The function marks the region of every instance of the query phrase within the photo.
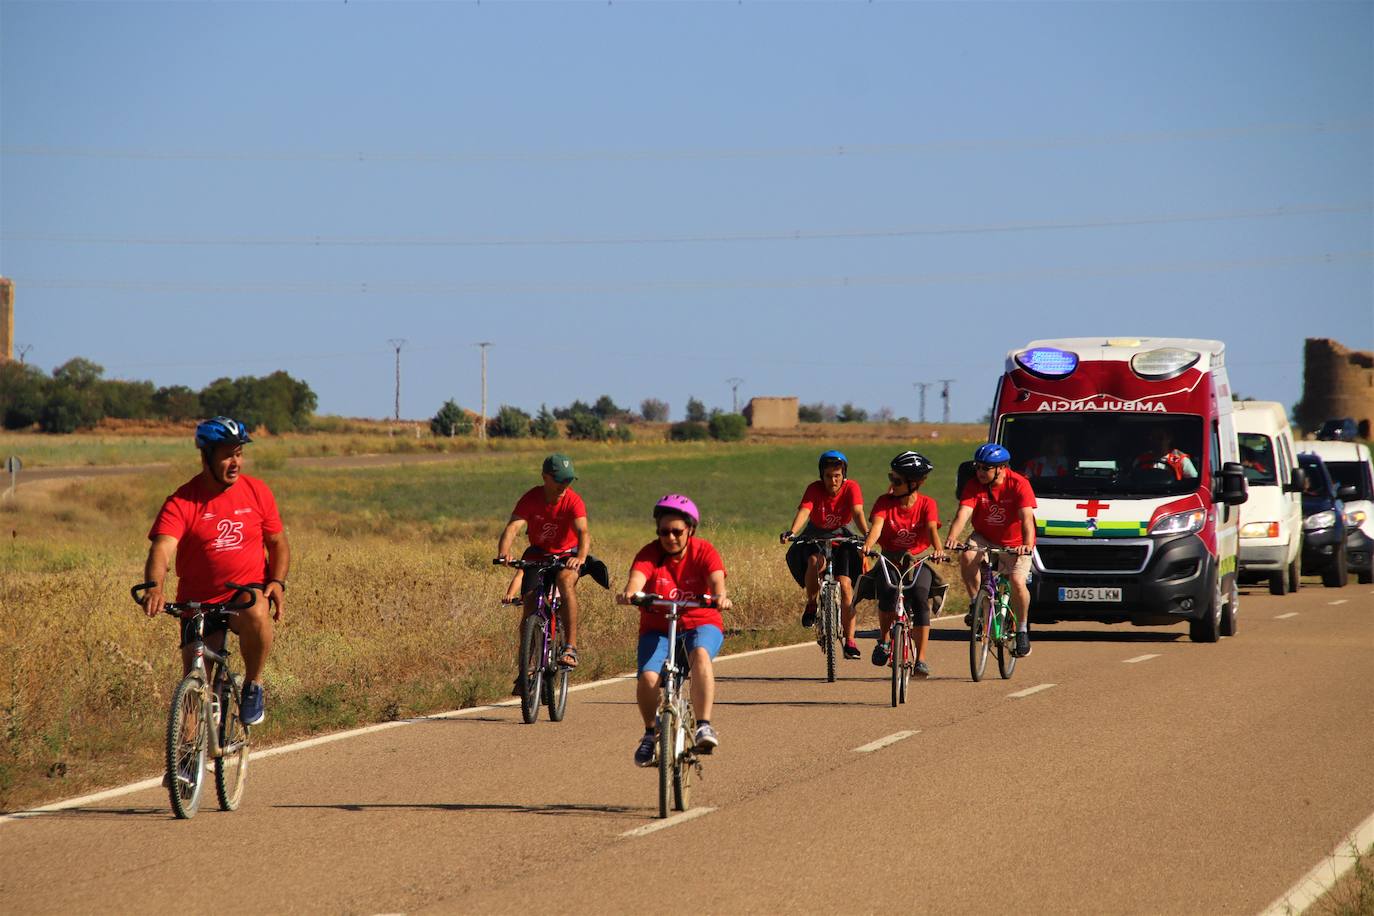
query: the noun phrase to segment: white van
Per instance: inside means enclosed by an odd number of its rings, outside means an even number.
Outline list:
[[[1241,582],[1267,581],[1271,594],[1279,595],[1295,591],[1299,588],[1303,523],[1302,502],[1302,481],[1289,419],[1282,403],[1261,401],[1240,401],[1232,404],[1242,464],[1249,487],[1249,498],[1242,509],[1238,561]]]
[[[1374,581],[1374,467],[1369,447],[1360,442],[1324,441],[1303,441],[1297,444],[1301,451],[1314,453],[1321,457],[1339,489],[1339,494],[1344,503],[1347,519],[1347,551],[1350,570],[1356,574],[1358,583],[1369,584]]]

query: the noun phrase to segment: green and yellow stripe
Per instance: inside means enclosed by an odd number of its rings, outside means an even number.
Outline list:
[[[1087,521],[1059,520],[1037,520],[1037,532],[1039,536],[1058,537],[1111,538],[1142,537],[1149,531],[1147,522],[1131,521],[1097,521],[1095,529],[1089,527]]]

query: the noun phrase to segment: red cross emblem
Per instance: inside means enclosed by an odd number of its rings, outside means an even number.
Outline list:
[[[1100,502],[1094,498],[1085,503],[1075,505],[1075,508],[1084,509],[1088,518],[1096,518],[1100,510],[1110,507],[1110,504]]]

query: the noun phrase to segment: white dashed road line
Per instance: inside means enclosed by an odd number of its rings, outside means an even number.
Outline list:
[[[904,730],[884,737],[865,745],[855,748],[853,752],[860,753],[869,753],[883,748],[912,736],[918,734],[920,730]]]
[[[711,807],[703,807],[689,810],[662,820],[658,820],[654,822],[622,833],[621,837],[639,837],[686,822],[713,812],[717,808]]]
[[[1147,654],[1124,660],[1123,663],[1130,664],[1139,663],[1160,657],[1160,654]]]
[[[1337,605],[1341,605],[1347,603],[1349,599],[1339,599],[1328,602],[1328,604],[1333,606]]]
[[[1298,616],[1298,612],[1289,612],[1277,616],[1273,619],[1280,620],[1292,618]]]
[[[1057,685],[1050,683],[1045,683],[1021,691],[1008,694],[1008,698],[1023,698],[1054,687]]]

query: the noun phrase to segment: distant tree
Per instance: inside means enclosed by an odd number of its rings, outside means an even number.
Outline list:
[[[153,394],[152,405],[154,415],[173,421],[185,421],[201,417],[202,411],[199,395],[187,386],[177,385],[158,388]]]
[[[991,422],[992,418],[992,408],[988,407],[978,421],[981,424],[987,424]]]
[[[887,406],[883,406],[873,415],[872,420],[879,422],[891,422],[894,418],[894,412],[892,408]]]
[[[687,402],[685,419],[689,422],[705,422],[708,418],[707,412],[704,403],[693,397],[689,397]]]
[[[699,441],[708,439],[710,435],[706,422],[696,421],[683,421],[672,424],[669,429],[669,438],[674,441]]]
[[[603,441],[608,438],[608,429],[600,417],[592,413],[580,412],[572,415],[568,421],[568,438],[576,440]]]
[[[651,397],[641,401],[640,412],[644,420],[651,422],[663,422],[667,420],[669,415],[669,405],[665,402]]]
[[[568,420],[576,413],[586,413],[590,414],[594,413],[594,408],[590,405],[580,400],[575,400],[571,405],[561,408],[554,408],[553,413],[554,417],[561,420]]]
[[[81,389],[90,387],[103,376],[104,368],[87,359],[77,356],[54,369],[52,374],[55,381],[59,383]]]
[[[98,394],[89,387],[83,389],[69,384],[54,384],[41,409],[38,421],[42,431],[53,433],[70,433],[80,428],[93,427],[101,418],[101,406]]]
[[[435,436],[451,437],[465,435],[471,432],[474,425],[470,414],[451,399],[445,401],[430,423],[430,429]]]
[[[626,412],[617,405],[609,395],[602,395],[597,400],[591,411],[596,417],[604,421],[612,419]]]
[[[553,413],[549,411],[546,405],[542,404],[540,410],[531,423],[531,433],[536,437],[548,440],[560,438],[561,432],[558,422]]]
[[[518,408],[502,404],[496,417],[489,421],[488,430],[489,434],[495,437],[514,438],[520,438],[529,437],[531,430],[531,419],[529,415]]]
[[[839,411],[836,416],[838,422],[846,423],[855,422],[866,422],[868,419],[868,412],[861,408],[855,406],[851,403],[846,402]]]
[[[746,418],[739,414],[718,412],[709,420],[709,432],[712,438],[722,441],[739,441],[745,438],[747,423]]]
[[[836,422],[838,417],[838,410],[834,405],[820,402],[807,405],[800,405],[798,410],[799,420],[803,422]]]
[[[317,396],[304,381],[296,380],[283,370],[264,377],[243,376],[236,379],[221,378],[213,381],[200,392],[201,407],[207,414],[230,416],[246,424],[250,429],[265,425],[272,433],[307,428],[317,404]]]
[[[155,412],[153,400],[155,391],[154,385],[147,381],[101,380],[94,385],[100,397],[102,413],[105,416],[123,419],[144,419],[154,416]]]
[[[0,423],[7,429],[20,429],[29,427],[38,421],[47,397],[48,390],[52,382],[40,369],[31,365],[10,361],[0,363]]]

